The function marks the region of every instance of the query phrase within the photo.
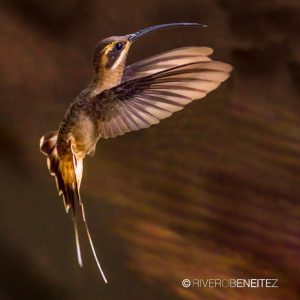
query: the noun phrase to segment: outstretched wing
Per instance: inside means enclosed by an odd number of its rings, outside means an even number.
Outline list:
[[[217,88],[221,82],[227,79],[232,68],[229,64],[216,61],[207,60],[202,62],[195,62],[173,67],[144,77],[140,77],[121,84],[103,92],[95,98],[99,130],[101,137],[106,138],[118,136],[130,131],[149,127],[150,125],[159,123],[159,121],[168,117],[173,113],[180,110],[187,104],[194,100],[203,98],[211,91]]]
[[[206,47],[182,47],[165,52],[151,57],[135,63],[126,67],[123,74],[122,83],[139,77],[142,77],[181,65],[199,62],[209,61],[211,60],[208,56],[213,53],[213,49]]]

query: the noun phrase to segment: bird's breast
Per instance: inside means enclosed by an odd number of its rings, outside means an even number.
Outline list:
[[[83,113],[78,116],[76,121],[73,125],[71,129],[71,136],[72,136],[71,140],[72,148],[77,158],[84,158],[88,154],[92,154],[95,150],[96,145],[99,137],[98,129],[94,121],[91,117]]]

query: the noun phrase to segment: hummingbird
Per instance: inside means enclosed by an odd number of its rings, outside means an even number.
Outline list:
[[[79,222],[84,223],[85,229],[93,255],[99,270],[105,282],[107,281],[98,259],[87,222],[84,206],[80,193],[80,188],[83,170],[83,160],[88,155],[93,155],[99,139],[113,138],[131,131],[135,131],[158,123],[194,100],[200,99],[216,88],[229,77],[232,68],[229,64],[213,60],[209,57],[213,52],[212,48],[196,46],[177,48],[151,57],[126,66],[126,60],[129,49],[133,42],[151,32],[166,28],[186,26],[192,26],[207,27],[199,23],[171,23],[152,26],[124,36],[114,36],[102,39],[95,49],[93,61],[93,77],[90,84],[81,92],[70,105],[58,130],[49,132],[40,139],[40,151],[47,156],[47,165],[50,173],[55,179],[59,195],[63,195],[63,203],[67,214],[71,208],[71,215],[73,220],[78,263],[82,267],[82,258],[79,240],[78,227]]]

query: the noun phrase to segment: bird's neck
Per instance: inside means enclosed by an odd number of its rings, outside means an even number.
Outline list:
[[[123,75],[125,65],[120,65],[113,69],[101,68],[100,68],[96,71],[95,71],[93,80],[91,86],[91,96],[94,96],[98,94],[107,89],[109,89],[119,84]]]

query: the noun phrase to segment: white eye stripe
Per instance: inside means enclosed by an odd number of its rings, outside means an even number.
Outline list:
[[[115,69],[123,59],[124,56],[127,55],[127,51],[126,50],[118,53],[119,55],[118,57],[113,64],[111,68],[111,69]]]

